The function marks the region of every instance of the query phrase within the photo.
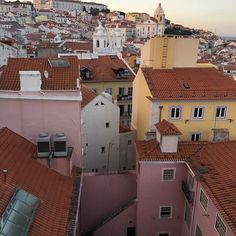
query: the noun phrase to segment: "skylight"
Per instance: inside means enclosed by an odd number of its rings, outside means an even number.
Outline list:
[[[54,68],[62,68],[69,67],[70,65],[69,61],[65,59],[50,59],[48,60],[51,67]]]
[[[27,235],[29,230],[32,223],[33,218],[39,202],[39,199],[33,195],[21,189],[16,189],[1,218],[0,225],[0,236],[25,236]]]

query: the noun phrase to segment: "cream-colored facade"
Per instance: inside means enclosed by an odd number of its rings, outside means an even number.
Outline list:
[[[197,58],[197,46],[198,41],[193,39],[169,37],[159,38],[152,38],[143,48],[142,53],[142,64],[133,83],[133,99],[132,128],[136,130],[138,140],[147,139],[149,134],[155,132],[155,124],[161,120],[165,119],[175,124],[175,125],[183,134],[181,140],[212,140],[212,129],[229,129],[229,140],[236,140],[236,99],[226,97],[221,99],[196,99],[190,100],[182,99],[173,100],[153,98],[151,92],[141,68],[147,67],[151,67],[154,69],[171,69],[175,67],[202,67],[196,64]],[[200,118],[194,118],[194,109],[197,107],[201,107],[202,114]],[[171,112],[172,108],[179,108],[179,114],[178,118],[171,117]],[[216,115],[220,108],[224,114],[220,117]],[[165,50],[166,57],[163,60],[163,50]],[[168,44],[166,48],[165,47],[166,38],[168,40]]]
[[[85,86],[91,89],[97,93],[98,94],[100,94],[105,91],[111,94],[114,102],[116,105],[120,107],[120,121],[121,123],[130,127],[131,123],[132,105],[132,96],[133,90],[132,85],[133,85],[131,80],[126,81],[108,82],[82,82]],[[122,92],[123,94],[120,93]]]

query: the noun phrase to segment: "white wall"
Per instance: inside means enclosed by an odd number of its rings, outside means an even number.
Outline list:
[[[82,124],[84,142],[83,143],[84,152],[83,159],[85,166],[85,171],[92,171],[92,169],[99,171],[107,171],[118,170],[119,166],[119,108],[115,105],[102,96],[99,95],[83,108],[82,113],[83,126]],[[101,154],[101,147],[105,147],[105,152]],[[109,122],[110,127],[106,128],[106,122]],[[102,101],[104,105],[100,105]]]
[[[17,49],[6,44],[0,42],[0,67],[7,64],[7,61],[9,57],[17,57]]]

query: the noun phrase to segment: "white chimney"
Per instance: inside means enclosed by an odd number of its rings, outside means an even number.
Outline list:
[[[163,120],[154,126],[156,126],[156,138],[160,145],[160,148],[163,153],[173,153],[177,152],[178,148],[178,144],[179,136],[182,134],[173,123],[171,123],[165,120]]]
[[[23,91],[40,91],[41,89],[41,73],[38,71],[21,71],[19,72],[20,76],[20,90]]]

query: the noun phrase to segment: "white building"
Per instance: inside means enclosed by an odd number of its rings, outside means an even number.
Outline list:
[[[97,95],[92,91],[81,85],[82,97],[83,98],[82,105],[82,113],[83,159],[84,166],[86,172],[106,172],[133,169],[135,164],[134,151],[134,133],[130,130],[124,130],[123,128],[120,134],[119,119],[120,112],[119,107],[113,104],[111,96],[105,92],[100,95]]]
[[[120,28],[119,28],[117,24],[116,28],[111,32],[113,33],[109,34],[106,28],[102,26],[101,22],[99,22],[99,26],[95,29],[95,31],[93,35],[93,51],[95,54],[102,55],[115,55],[118,53],[122,52],[123,48],[123,43],[124,43],[123,39],[123,35]]]
[[[84,2],[73,0],[52,0],[52,3],[53,9],[64,11],[78,10],[77,11],[77,13],[80,13],[85,10],[90,13],[91,11],[91,9],[95,9],[95,8],[99,10],[100,11],[108,9],[106,5],[93,2]]]
[[[7,61],[9,57],[17,57],[18,55],[18,51],[16,47],[15,49],[15,47],[8,44],[9,43],[0,42],[0,67],[4,66],[2,65],[7,65]]]

